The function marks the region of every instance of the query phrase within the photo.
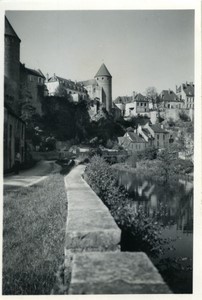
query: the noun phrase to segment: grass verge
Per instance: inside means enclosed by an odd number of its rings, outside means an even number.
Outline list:
[[[67,210],[67,202],[63,176],[56,174],[52,174],[46,180],[35,186],[13,192],[5,193],[4,198],[3,235],[3,295],[41,295],[50,294],[55,282],[55,275],[59,267],[64,261],[64,251],[65,229]]]

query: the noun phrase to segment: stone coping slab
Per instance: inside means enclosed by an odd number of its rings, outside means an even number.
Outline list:
[[[66,228],[66,233],[65,250],[70,250],[74,252],[90,251],[103,251],[116,250],[120,248],[121,231],[115,222],[108,209],[97,195],[92,190],[82,177],[85,167],[84,165],[77,165],[65,178],[65,185],[67,193],[68,207],[68,212]]]
[[[85,252],[83,253],[79,253],[73,254],[72,269],[71,281],[69,290],[69,294],[166,294],[171,292],[159,273],[147,256],[147,255],[141,252]]]

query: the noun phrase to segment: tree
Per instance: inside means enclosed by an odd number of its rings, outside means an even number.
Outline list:
[[[56,89],[55,92],[55,96],[58,97],[68,98],[68,96],[67,91],[63,85],[59,85]]]
[[[146,95],[149,100],[150,98],[153,103],[154,99],[155,101],[158,94],[157,93],[157,89],[154,87],[148,87],[146,90]]]
[[[169,179],[170,179],[173,174],[173,162],[174,158],[173,153],[168,150],[170,149],[164,149],[158,154],[158,158],[161,162],[160,166],[161,172],[161,174],[163,177],[164,182],[167,183]]]
[[[157,90],[156,88],[152,86],[153,87],[148,87],[146,90],[146,97],[152,102],[153,106],[156,106],[158,108],[161,101],[160,97],[158,95]]]

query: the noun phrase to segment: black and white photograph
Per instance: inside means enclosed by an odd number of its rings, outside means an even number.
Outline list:
[[[53,7],[42,1],[40,5],[27,5],[20,0],[18,5],[5,5],[1,11],[1,57],[3,64],[1,81],[2,91],[2,202],[2,265],[1,294],[6,296],[51,295],[101,295],[180,294],[194,296],[200,281],[201,261],[197,254],[200,250],[201,225],[195,222],[201,218],[201,77],[201,64],[200,1],[185,1],[187,5],[160,6],[136,7],[126,5],[89,7],[84,5],[60,6],[58,1],[53,2]]]

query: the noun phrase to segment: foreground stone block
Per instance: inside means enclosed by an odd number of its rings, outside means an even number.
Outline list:
[[[69,294],[164,294],[171,293],[169,289],[158,272],[149,259],[144,253],[114,252],[86,252],[86,253],[73,254],[71,282],[69,290]]]
[[[66,249],[70,249],[73,251],[88,251],[95,250],[106,251],[119,249],[119,245],[121,236],[121,231],[118,227],[109,213],[109,212],[99,210],[99,211],[92,210],[86,211],[87,210],[76,211],[72,211],[68,216],[66,232]]]

